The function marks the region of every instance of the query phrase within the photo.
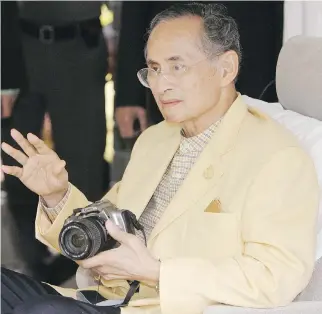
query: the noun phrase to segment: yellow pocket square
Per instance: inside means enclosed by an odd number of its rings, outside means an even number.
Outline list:
[[[215,213],[220,213],[221,211],[221,204],[220,200],[216,199],[212,201],[207,207],[204,212]]]

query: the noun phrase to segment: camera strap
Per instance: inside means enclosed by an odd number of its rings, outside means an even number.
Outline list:
[[[133,296],[137,291],[139,287],[140,283],[139,281],[132,281],[130,284],[130,288],[127,293],[122,303],[118,305],[113,306],[116,307],[123,307],[127,306],[129,302]]]
[[[138,290],[140,285],[140,282],[135,280],[131,282],[130,283],[130,288],[127,293],[122,303],[118,305],[113,306],[115,307],[123,307],[127,306],[129,302],[133,296]],[[147,246],[147,242],[146,235],[144,229],[144,228],[138,221],[134,215],[132,215],[131,218],[132,222],[136,229],[142,232],[144,237],[145,242],[145,246]]]
[[[113,307],[118,308],[127,306],[129,302],[133,296],[138,290],[140,285],[140,282],[135,280],[133,281],[129,281],[130,288],[129,289],[122,303],[113,305]],[[134,215],[131,215],[130,218],[132,222],[132,223],[137,230],[142,232],[144,237],[145,242],[145,246],[147,246],[147,240],[144,228],[138,221]],[[99,288],[101,280],[100,276],[99,278],[98,288],[97,293],[99,290]]]

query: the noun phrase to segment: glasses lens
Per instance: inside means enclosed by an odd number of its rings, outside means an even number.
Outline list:
[[[152,72],[153,70],[146,68],[144,68],[137,72],[137,74],[138,78],[142,85],[148,88],[150,88],[149,80],[150,81],[151,81],[151,77],[153,77],[153,73]]]

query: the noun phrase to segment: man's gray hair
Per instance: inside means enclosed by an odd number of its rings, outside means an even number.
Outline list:
[[[240,38],[237,23],[233,18],[227,14],[226,6],[218,4],[187,3],[189,4],[180,4],[172,6],[156,15],[150,24],[147,34],[149,35],[158,24],[164,21],[186,16],[199,16],[203,21],[204,31],[201,38],[202,49],[210,59],[226,52],[232,50],[236,52],[239,59],[240,64],[242,55],[241,51]]]

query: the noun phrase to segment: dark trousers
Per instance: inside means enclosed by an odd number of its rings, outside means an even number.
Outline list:
[[[97,46],[88,47],[80,36],[70,40],[48,44],[43,43],[36,39],[24,33],[23,38],[23,44],[28,83],[28,89],[21,94],[14,108],[12,118],[3,129],[2,140],[17,148],[9,133],[10,128],[16,128],[25,135],[30,131],[39,137],[45,112],[49,112],[53,130],[54,149],[60,157],[66,161],[69,175],[69,181],[82,191],[90,201],[95,201],[101,198],[108,187],[109,179],[109,170],[103,156],[106,142],[105,98],[104,94],[105,76],[107,68],[107,55],[105,42],[101,35]],[[35,239],[34,224],[38,200],[38,196],[30,191],[15,177],[5,176],[5,187],[8,197],[8,205],[18,232],[14,236],[14,242],[21,259],[25,262],[28,270],[33,277],[43,281],[58,285],[76,272],[76,264],[61,256],[56,260],[54,265],[47,267],[42,262],[48,255],[47,248]],[[17,165],[16,161],[2,153],[3,165]]]
[[[1,271],[1,313],[6,314],[59,314],[98,314],[102,313],[109,314],[120,314],[120,309],[111,307],[99,307],[62,296],[57,291],[47,284],[39,282],[27,276],[2,268]]]
[[[72,39],[50,43],[44,43],[39,40],[24,33],[22,28],[23,35],[22,39],[23,49],[26,65],[26,70],[30,93],[38,95],[51,118],[54,146],[55,150],[61,159],[65,160],[70,182],[83,192],[90,201],[96,201],[103,196],[104,153],[106,141],[105,94],[105,76],[107,72],[107,54],[106,45],[102,33],[96,45],[88,46],[83,38],[79,35]]]
[[[47,265],[44,261],[49,257],[49,253],[45,245],[36,239],[34,225],[39,196],[27,189],[16,177],[6,175],[4,185],[7,195],[7,205],[14,224],[11,229],[12,231],[12,237],[18,258],[24,262],[24,270],[38,280],[45,281],[57,285],[61,284],[76,272],[77,266],[74,262],[60,255]],[[1,140],[17,148],[19,148],[10,135],[10,128],[16,128],[25,135],[29,132],[31,132],[39,136],[41,129],[44,116],[46,109],[44,104],[40,95],[31,93],[27,90],[23,90],[20,95],[15,104],[12,117],[2,121],[1,130]],[[2,158],[3,164],[21,166],[13,158],[2,152]],[[3,237],[1,241],[6,241]]]

